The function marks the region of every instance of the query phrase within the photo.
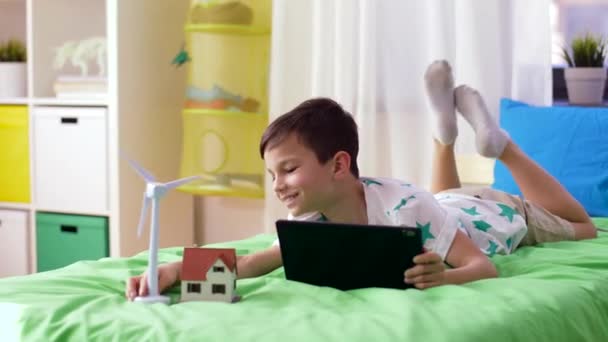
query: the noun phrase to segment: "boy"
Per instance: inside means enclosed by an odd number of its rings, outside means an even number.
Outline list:
[[[351,115],[332,100],[320,98],[306,101],[277,119],[266,129],[260,144],[260,153],[273,180],[273,191],[289,210],[291,219],[322,220],[345,223],[416,226],[422,229],[425,252],[414,258],[415,267],[404,271],[404,281],[420,289],[446,284],[458,284],[498,276],[496,269],[488,257],[497,253],[508,254],[518,246],[558,240],[576,240],[596,237],[596,230],[582,206],[551,176],[530,159],[513,143],[488,112],[482,98],[474,89],[464,86],[454,89],[450,67],[445,61],[437,61],[429,67],[425,76],[427,91],[436,114],[435,149],[431,190],[435,195],[409,184],[392,179],[360,178],[357,165],[358,143],[357,127]],[[477,150],[481,155],[501,160],[510,170],[526,200],[491,189],[461,189],[455,165],[453,145],[457,134],[455,107],[475,129]],[[256,277],[267,273],[283,265],[278,241],[266,250],[237,258],[238,278]],[[159,266],[159,286],[160,292],[180,280],[181,261]],[[130,299],[147,293],[146,274],[129,279],[125,295]],[[453,268],[446,270],[444,262]]]

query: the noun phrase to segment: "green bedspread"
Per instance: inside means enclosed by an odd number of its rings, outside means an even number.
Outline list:
[[[205,302],[180,303],[167,306],[157,304],[149,306],[125,301],[123,293],[127,277],[138,274],[146,268],[146,253],[130,258],[110,258],[92,262],[80,262],[58,270],[21,277],[0,279],[0,340],[55,341],[188,341],[394,341],[608,341],[608,233],[602,232],[597,239],[579,242],[562,242],[524,248],[509,256],[497,256],[493,258],[500,272],[500,278],[479,281],[461,286],[446,286],[425,290],[364,289],[345,292],[285,280],[282,268],[264,277],[238,281],[238,291],[244,299],[236,304]],[[261,235],[252,238],[220,245],[237,248],[240,255],[266,248],[273,240],[273,235]],[[182,248],[163,249],[159,256],[162,262],[180,260]],[[170,292],[174,302],[180,295],[176,286]],[[598,225],[608,227],[608,219],[597,219]]]

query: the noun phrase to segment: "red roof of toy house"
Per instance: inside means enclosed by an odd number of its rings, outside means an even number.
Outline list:
[[[203,248],[184,248],[181,276],[181,280],[192,281],[206,281],[207,272],[212,265],[214,265],[218,258],[222,260],[227,267],[232,271],[236,268],[236,256],[235,249]]]

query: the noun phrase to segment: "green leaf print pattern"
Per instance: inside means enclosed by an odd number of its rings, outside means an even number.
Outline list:
[[[492,241],[489,241],[489,246],[487,250],[486,250],[488,254],[489,255],[491,256],[495,254],[498,247],[498,245]]]
[[[431,227],[431,223],[429,220],[429,222],[423,225],[418,222],[416,222],[416,227],[422,231],[422,238],[423,246],[427,239],[434,239],[435,237],[430,231]]]
[[[506,205],[499,203],[497,203],[497,206],[502,210],[499,216],[503,216],[511,222],[513,222],[513,218],[515,215],[519,215],[517,211],[510,207]]]
[[[383,184],[379,182],[372,179],[363,178],[362,177],[361,182],[367,186],[376,185],[382,186]]]
[[[472,216],[480,215],[477,211],[476,206],[474,206],[470,208],[461,208],[461,210],[468,214]]]
[[[511,250],[512,242],[513,242],[512,238],[510,238],[506,240],[506,244],[509,249],[510,250]]]
[[[402,198],[400,202],[392,209],[395,211],[396,211],[400,209],[406,205],[409,200],[417,198],[413,195],[412,195],[407,198]]]
[[[474,223],[475,228],[481,231],[486,232],[491,228],[492,228],[492,225],[491,225],[485,221],[481,220],[477,220],[479,221],[472,221],[473,225]]]

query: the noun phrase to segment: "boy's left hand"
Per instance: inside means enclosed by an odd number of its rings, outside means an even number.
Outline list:
[[[426,252],[416,256],[413,260],[416,265],[404,272],[404,283],[412,284],[419,289],[424,289],[444,284],[444,276],[445,266],[440,256],[434,252]]]

